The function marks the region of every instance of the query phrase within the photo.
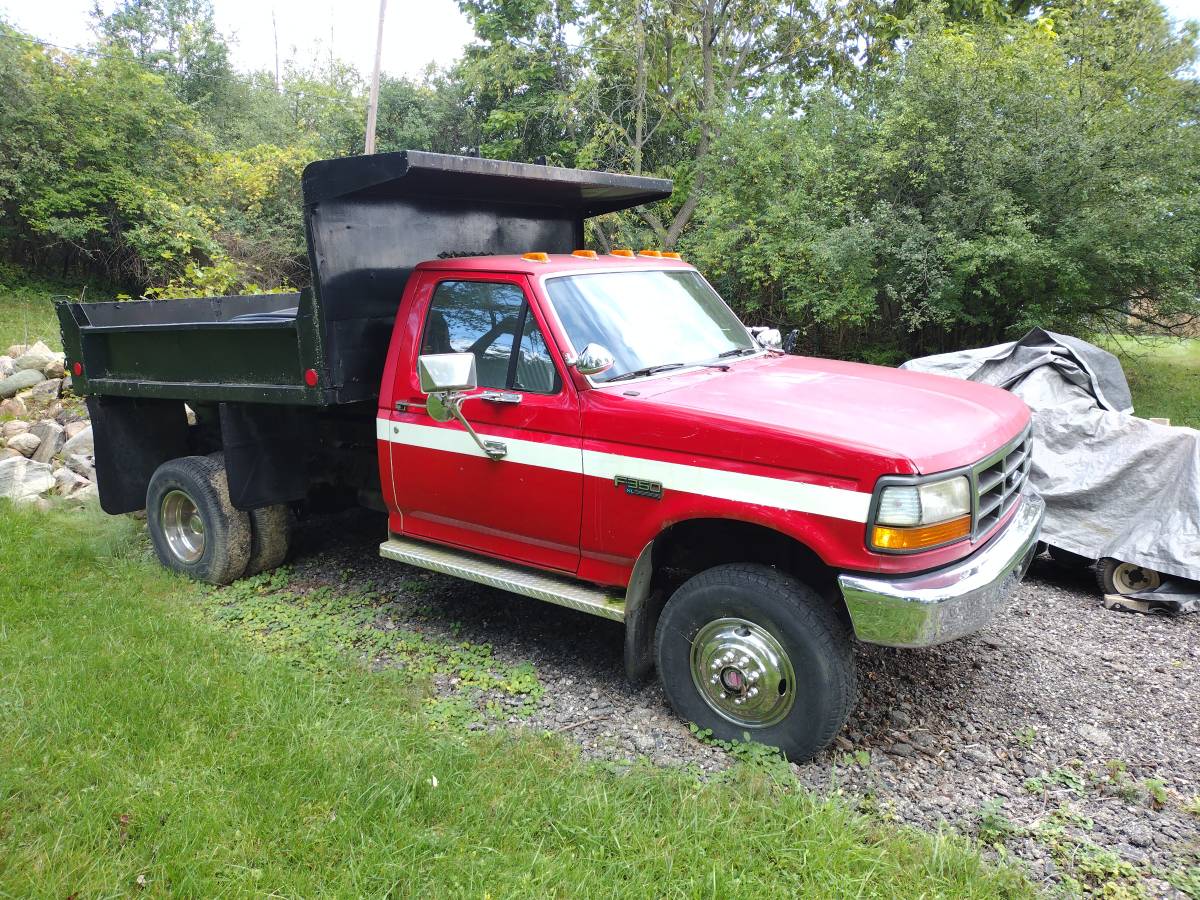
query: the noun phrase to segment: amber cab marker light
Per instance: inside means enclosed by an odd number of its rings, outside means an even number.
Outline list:
[[[635,256],[634,252],[630,249],[613,249],[610,253],[610,255],[620,257],[631,258]]]
[[[545,263],[549,262],[549,255],[544,252],[529,252],[522,255],[522,259],[538,262]]]
[[[918,550],[943,545],[966,537],[970,534],[971,517],[968,515],[932,525],[901,527],[875,525],[872,532],[872,544],[876,549],[891,550]]]
[[[598,255],[595,250],[577,249],[572,252],[572,256],[577,257],[591,259],[596,259]]]
[[[675,260],[682,260],[681,253],[669,251],[665,251],[660,255],[664,258]]]
[[[637,255],[644,257],[661,258],[664,254],[660,251],[656,250],[643,250]]]
[[[82,376],[83,372],[83,367],[81,362],[76,361],[72,366],[72,371],[75,376]]]
[[[318,373],[312,368],[305,370],[304,377],[305,384],[309,387],[316,387],[318,383],[319,379]]]

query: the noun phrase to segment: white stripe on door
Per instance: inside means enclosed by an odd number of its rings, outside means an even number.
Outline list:
[[[736,502],[822,515],[854,522],[866,522],[871,496],[867,493],[791,480],[754,475],[707,467],[673,463],[639,457],[573,448],[554,444],[481,434],[482,439],[499,441],[507,445],[508,453],[497,465],[512,462],[586,475],[610,480],[618,475],[661,483],[663,488]],[[482,456],[482,452],[467,433],[458,427],[444,428],[420,424],[393,422],[380,418],[377,422],[377,436],[381,440],[445,452]]]

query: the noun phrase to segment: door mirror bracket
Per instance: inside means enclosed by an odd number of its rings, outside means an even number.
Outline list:
[[[433,420],[442,423],[455,419],[460,423],[478,446],[491,459],[503,459],[507,453],[507,446],[502,442],[482,439],[461,411],[462,404],[472,397],[464,392],[477,388],[478,382],[475,355],[470,353],[425,354],[418,358],[418,372],[421,391],[427,394],[426,411]]]

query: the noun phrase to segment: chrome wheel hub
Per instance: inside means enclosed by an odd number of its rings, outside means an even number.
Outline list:
[[[795,678],[790,660],[777,639],[758,625],[740,618],[721,618],[702,627],[691,644],[691,675],[697,690],[711,708],[728,721],[751,728],[768,726],[783,720],[794,704],[796,693]]]
[[[1113,582],[1119,594],[1132,594],[1137,592],[1154,590],[1160,586],[1161,578],[1158,572],[1129,563],[1120,563],[1113,571]]]
[[[196,506],[189,496],[180,490],[172,490],[163,497],[160,515],[163,533],[171,553],[182,562],[193,563],[200,559],[204,552],[205,546],[204,525]]]

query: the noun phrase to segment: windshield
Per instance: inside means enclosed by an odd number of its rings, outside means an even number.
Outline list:
[[[546,291],[577,353],[590,343],[600,344],[612,353],[617,364],[594,379],[608,381],[656,367],[675,368],[683,364],[697,364],[757,349],[742,323],[699,275],[692,271],[635,271],[576,275],[546,279]]]

